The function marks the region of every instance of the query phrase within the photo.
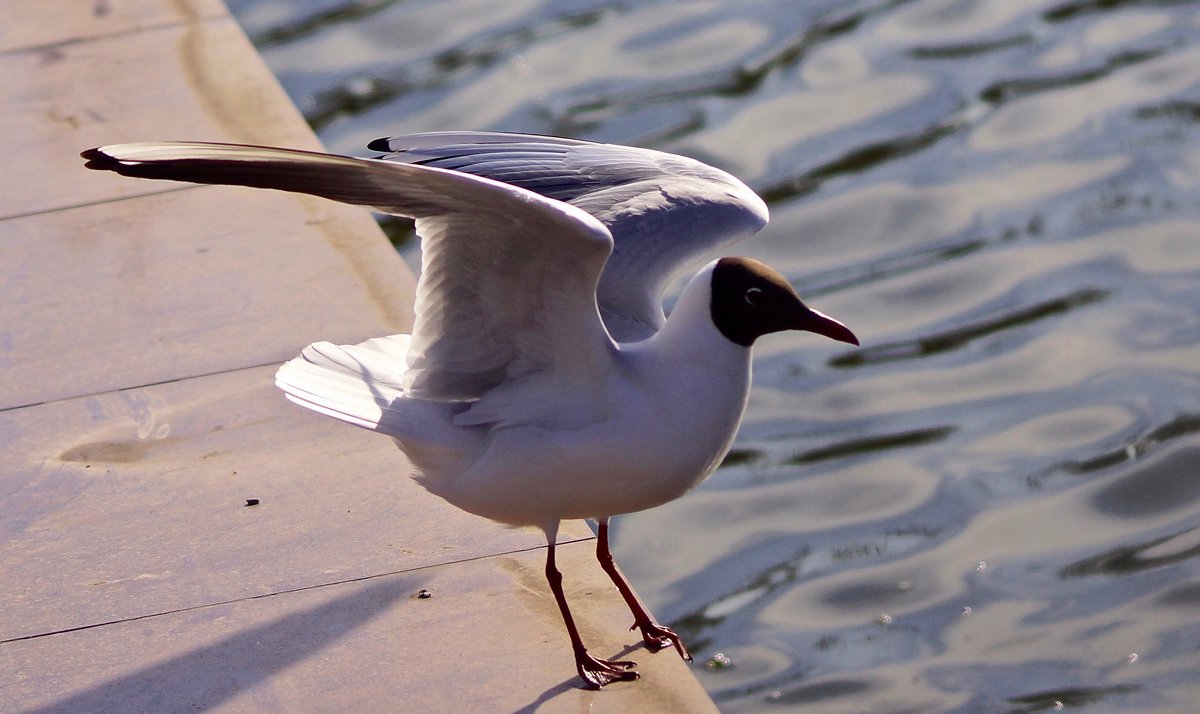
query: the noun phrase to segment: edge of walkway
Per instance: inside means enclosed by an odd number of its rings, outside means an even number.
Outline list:
[[[0,279],[6,298],[0,308],[0,511],[0,685],[6,706],[25,711],[303,710],[714,711],[713,703],[675,652],[648,653],[628,630],[629,612],[593,558],[594,537],[581,522],[565,525],[559,563],[583,635],[597,655],[637,658],[643,679],[594,692],[580,689],[557,609],[542,576],[544,545],[541,533],[510,529],[460,512],[417,487],[390,441],[292,407],[271,384],[274,367],[313,340],[355,341],[409,327],[414,279],[365,211],[309,197],[226,187],[180,187],[84,171],[78,151],[105,143],[162,139],[229,141],[319,149],[319,143],[219,0],[128,0],[124,3],[0,0],[7,27],[0,37],[0,147],[9,163],[0,195]]]

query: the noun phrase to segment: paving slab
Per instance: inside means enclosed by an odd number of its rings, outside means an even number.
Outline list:
[[[425,492],[409,475],[409,466],[390,439],[310,413],[287,402],[273,384],[274,367],[242,370],[0,413],[0,573],[0,641],[425,566],[466,560],[545,545],[539,531],[507,528],[464,512]],[[592,534],[578,521],[562,532],[564,542]]]
[[[67,2],[16,0],[0,0],[0,14],[5,20],[0,29],[0,53],[46,45],[79,41],[105,35],[114,35],[229,15],[221,0],[102,0]]]
[[[0,54],[0,107],[0,150],[7,167],[0,180],[0,218],[168,190],[179,187],[168,182],[137,181],[112,174],[82,171],[78,152],[97,145],[130,141],[186,139],[259,143],[318,150],[320,145],[233,19],[227,17],[69,43]],[[56,2],[31,3],[50,15],[71,3]]]
[[[0,221],[0,281],[5,297],[0,306],[0,409],[281,361],[318,338],[347,343],[403,330],[411,321],[413,278],[365,210],[315,198],[233,187],[199,187]],[[78,161],[74,167],[82,182],[97,172],[85,172]]]
[[[672,649],[650,654],[619,623],[628,621],[628,612],[593,559],[590,542],[560,546],[559,561],[568,598],[575,604],[582,636],[597,655],[635,659],[643,679],[611,685],[598,693],[580,689],[557,608],[543,580],[543,552],[516,553],[274,596],[233,602],[0,646],[0,688],[9,712],[319,711],[434,712],[715,712],[715,708]]]

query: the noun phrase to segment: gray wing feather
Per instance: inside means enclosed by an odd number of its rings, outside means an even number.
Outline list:
[[[369,144],[371,149],[386,152],[380,159],[426,165],[482,176],[514,185],[577,206],[600,220],[614,236],[614,250],[599,280],[597,300],[607,329],[618,342],[643,339],[659,329],[663,323],[662,293],[671,278],[688,264],[757,232],[768,220],[767,206],[754,192],[730,174],[692,159],[653,150],[550,137],[496,132],[434,132],[381,139]]]

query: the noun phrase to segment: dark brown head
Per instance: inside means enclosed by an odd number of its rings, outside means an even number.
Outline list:
[[[786,330],[810,331],[836,340],[858,345],[859,341],[853,333],[841,323],[806,306],[783,276],[757,260],[741,257],[727,257],[717,261],[712,273],[711,314],[714,323],[722,334],[734,343],[749,347],[759,336]]]

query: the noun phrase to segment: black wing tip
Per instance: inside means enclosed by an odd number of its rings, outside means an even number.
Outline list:
[[[373,140],[367,144],[367,149],[372,151],[387,152],[392,152],[393,150],[390,145],[391,139],[390,137],[384,137]]]
[[[504,135],[518,139],[522,137],[537,139],[559,140],[565,142],[585,144],[596,144],[600,142],[573,137],[527,132],[505,131],[481,131],[482,134]],[[404,135],[392,137],[383,137],[370,141],[366,146],[367,150],[389,153],[395,153],[405,151],[403,147],[395,147],[392,142],[396,139],[403,139]],[[439,133],[437,132],[423,132],[427,133]],[[456,132],[443,132],[447,133],[458,133]],[[491,142],[480,142],[484,144]]]
[[[85,161],[85,168],[95,170],[114,170],[120,163],[117,159],[106,153],[99,147],[84,150],[80,155]]]

